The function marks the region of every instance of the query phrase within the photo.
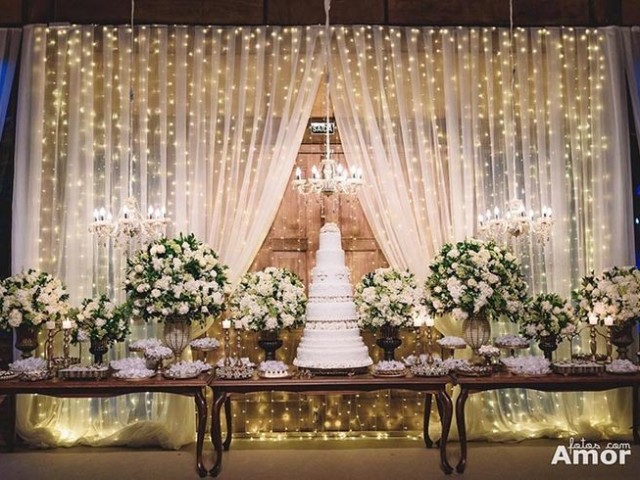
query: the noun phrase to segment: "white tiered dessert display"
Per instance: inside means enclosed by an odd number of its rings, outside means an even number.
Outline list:
[[[310,285],[306,315],[306,322],[302,338],[297,350],[297,355],[293,363],[299,367],[326,374],[362,371],[372,364],[368,351],[360,335],[349,270],[345,264],[345,256],[342,248],[340,231],[336,224],[329,223],[321,227],[319,245],[316,257],[316,265],[312,272],[312,281]]]

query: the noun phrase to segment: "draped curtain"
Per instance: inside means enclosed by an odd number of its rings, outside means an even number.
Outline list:
[[[538,214],[543,206],[552,206],[555,218],[551,242],[544,250],[532,240],[511,245],[521,257],[533,293],[549,290],[568,296],[583,274],[615,265],[633,265],[633,227],[624,72],[618,53],[619,43],[614,29],[538,28],[516,30],[512,39],[507,28],[405,28],[356,26],[335,29],[332,56],[334,79],[331,90],[337,124],[348,164],[362,166],[367,182],[360,195],[361,204],[381,247],[392,266],[412,269],[422,280],[428,275],[428,264],[443,243],[475,236],[478,215],[517,197]],[[545,394],[522,391],[501,391],[471,397],[470,435],[498,439],[582,432],[591,436],[625,433],[630,421],[628,392],[600,394]],[[446,317],[436,324],[446,334],[460,334],[460,325]],[[494,325],[494,335],[514,327]]]
[[[0,29],[0,140],[2,137],[7,110],[12,89],[15,72],[17,64],[21,37],[21,29]]]
[[[626,64],[627,81],[629,88],[629,96],[631,100],[631,104],[635,126],[636,133],[640,132],[640,27],[621,28],[621,32],[624,51],[624,57]],[[637,137],[640,143],[640,133]]]
[[[268,27],[136,27],[133,42],[131,27],[60,27],[29,26],[25,29],[19,97],[13,227],[13,272],[34,266],[63,278],[75,304],[86,296],[104,292],[123,299],[122,282],[127,251],[99,247],[87,231],[95,207],[105,205],[115,216],[131,190],[144,213],[149,206],[166,206],[171,222],[168,235],[191,232],[212,246],[230,267],[233,282],[247,270],[271,226],[288,181],[315,98],[324,63],[316,29]],[[31,443],[50,445],[160,444],[166,447],[178,447],[193,440],[195,427],[192,400],[168,395],[144,394],[105,400],[56,400],[45,397],[24,397],[19,405],[18,424],[19,434]],[[158,326],[132,324],[133,338],[161,335]],[[119,345],[117,355],[126,354],[126,349]],[[133,155],[129,165],[130,135]]]

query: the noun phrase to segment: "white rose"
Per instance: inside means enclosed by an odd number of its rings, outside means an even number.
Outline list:
[[[151,292],[151,295],[153,298],[157,298],[161,296],[161,291],[157,289],[153,289]]]
[[[156,249],[158,254],[164,254],[166,251],[165,247],[162,245],[157,245],[157,247]]]
[[[16,328],[22,323],[22,313],[19,311],[14,309],[10,311],[8,322],[11,327]]]
[[[134,271],[137,273],[142,273],[144,269],[143,269],[142,265],[138,264],[136,266],[135,264]]]
[[[189,311],[189,305],[185,303],[181,303],[178,308],[178,313],[182,315],[184,315],[188,313]]]
[[[101,318],[95,320],[95,326],[99,328],[105,325],[105,320]]]

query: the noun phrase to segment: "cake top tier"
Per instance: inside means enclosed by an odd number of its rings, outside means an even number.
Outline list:
[[[342,250],[341,239],[341,235],[339,227],[334,223],[327,223],[321,228],[320,232],[319,247],[319,251],[329,251]]]

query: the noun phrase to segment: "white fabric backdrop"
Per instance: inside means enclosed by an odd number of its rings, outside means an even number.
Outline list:
[[[640,27],[632,27],[620,29],[621,31],[626,67],[627,78],[636,131],[640,133]],[[637,139],[640,143],[640,134]]]
[[[335,30],[332,57],[335,75],[332,90],[336,118],[348,164],[362,165],[367,183],[359,198],[372,229],[391,265],[410,269],[424,280],[430,261],[442,243],[474,236],[478,215],[517,196],[529,208],[539,212],[542,206],[553,206],[556,221],[551,242],[544,252],[536,244],[513,245],[522,257],[533,292],[549,290],[567,296],[589,270],[634,263],[629,145],[623,64],[619,55],[615,29],[516,29],[513,56],[510,52],[509,30],[493,28],[443,28],[343,27]],[[555,395],[506,391],[472,397],[471,435],[497,439],[580,431],[593,435],[627,432],[630,398],[611,394],[566,395],[560,404]],[[436,325],[447,334],[460,334],[460,324],[443,318]]]
[[[125,254],[97,248],[87,230],[95,206],[106,205],[115,214],[127,196],[129,135],[133,135],[134,166],[133,190],[144,213],[148,207],[165,205],[174,224],[167,233],[192,232],[212,246],[230,267],[233,281],[248,269],[270,228],[288,182],[317,91],[324,63],[315,28],[280,28],[138,27],[133,52],[129,51],[131,31],[128,27],[79,27],[52,29],[36,25],[25,28],[19,99],[13,229],[13,272],[33,266],[63,277],[74,301],[105,290],[120,299]],[[19,434],[34,444],[151,444],[178,447],[194,439],[193,405],[191,399],[151,394],[108,400],[48,400],[41,397],[27,397],[19,404]],[[156,326],[133,326],[133,336],[160,336]],[[130,85],[135,93],[132,113],[129,107]],[[133,114],[133,132],[129,131],[129,117]]]
[[[18,55],[20,47],[21,33],[21,29],[0,29],[0,138],[2,138],[3,130],[14,78],[16,68],[18,60]]]

